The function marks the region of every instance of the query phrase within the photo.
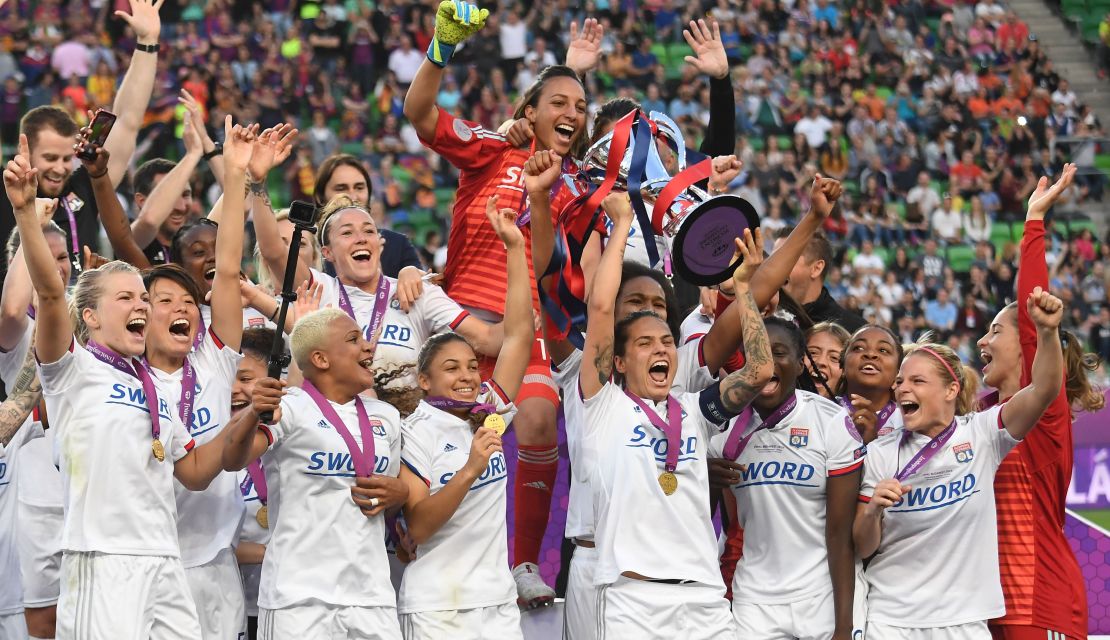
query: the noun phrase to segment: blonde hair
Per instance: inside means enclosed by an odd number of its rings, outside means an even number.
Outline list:
[[[262,256],[260,247],[256,244],[254,251],[255,269],[259,286],[265,291],[275,294],[279,294],[282,282],[277,282]],[[308,266],[318,271],[323,271],[323,261],[320,244],[315,234],[303,234],[302,237],[307,237],[312,244],[313,252],[313,263]],[[275,221],[280,222],[289,219],[289,208],[284,208],[274,212]]]
[[[906,346],[906,352],[903,361],[911,356],[920,354],[928,359],[946,383],[956,382],[959,388],[956,400],[956,415],[964,415],[975,410],[978,404],[978,394],[980,383],[977,373],[972,369],[963,364],[957,353],[948,346],[936,343],[919,341]]]
[[[373,216],[368,208],[345,194],[339,194],[332,198],[324,207],[318,219],[318,238],[321,246],[329,246],[329,240],[327,231],[333,217],[344,210],[353,209],[363,212],[373,223]],[[375,228],[378,226],[375,221]]]
[[[344,311],[334,308],[324,308],[308,314],[298,320],[294,326],[290,336],[290,342],[292,355],[299,368],[306,373],[310,370],[311,358],[312,353],[320,348],[327,338],[330,324],[339,319],[348,317]]]
[[[120,273],[141,276],[140,271],[131,264],[118,260],[107,263],[95,269],[86,270],[79,275],[70,302],[70,310],[74,325],[74,333],[77,340],[83,344],[89,340],[89,329],[83,317],[84,309],[97,309],[103,293],[103,279],[109,276]]]

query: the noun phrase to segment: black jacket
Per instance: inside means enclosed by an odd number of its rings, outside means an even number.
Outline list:
[[[804,305],[805,310],[812,320],[816,323],[828,321],[837,323],[851,334],[866,324],[865,320],[859,315],[840,306],[833,298],[826,287],[823,287],[820,295],[817,300]]]

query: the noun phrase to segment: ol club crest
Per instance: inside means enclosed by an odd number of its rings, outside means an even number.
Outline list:
[[[969,442],[964,443],[953,446],[952,450],[955,456],[956,461],[962,463],[968,463],[972,461],[974,456],[973,450]]]
[[[806,428],[791,428],[789,443],[792,447],[799,448],[806,447],[808,444],[808,434],[809,430]]]

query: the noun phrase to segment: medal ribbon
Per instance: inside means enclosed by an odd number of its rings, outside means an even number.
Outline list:
[[[850,401],[847,395],[837,396],[837,401],[845,408],[850,417],[846,420],[849,434],[858,441],[862,442],[862,437],[850,416],[855,410]],[[876,433],[879,433],[892,416],[897,408],[897,406],[893,401],[889,401],[877,414],[877,418]]]
[[[244,495],[248,495],[252,483],[253,484],[260,503],[265,506],[268,500],[268,493],[266,480],[260,459],[256,459],[248,465],[247,470],[248,476],[241,485],[241,491]]]
[[[191,431],[191,421],[194,410],[194,406],[196,386],[196,371],[187,355],[182,365],[181,396],[179,404],[179,415],[186,429]]]
[[[365,332],[365,336],[368,341],[372,341],[384,317],[388,304],[391,286],[385,275],[381,273],[375,296],[375,301],[370,321]],[[345,286],[337,277],[337,282],[339,286],[339,307],[358,323],[358,319],[355,314]]]
[[[193,342],[193,348],[196,349],[202,344],[207,331],[206,325],[203,317],[203,313],[200,312],[200,306],[198,306],[199,327]],[[185,426],[189,426],[187,422]]]
[[[151,418],[151,432],[153,440],[159,440],[160,432],[160,423],[157,392],[150,374],[142,363],[137,360],[130,363],[121,355],[89,339],[86,345],[86,350],[100,361],[110,365],[120,371],[138,379],[141,384],[144,394],[147,408]]]
[[[774,428],[797,406],[797,394],[793,394],[777,408],[759,425],[746,433],[739,427],[750,419],[753,410],[749,407],[741,416],[741,420],[737,420],[727,438],[723,450],[724,459],[735,461],[742,453],[753,437],[761,430]]]
[[[430,396],[423,399],[425,402],[434,407],[441,410],[462,409],[468,409],[470,414],[489,414],[497,412],[494,404],[461,401],[439,396]]]
[[[374,436],[368,415],[360,397],[355,395],[354,400],[363,446],[360,450],[352,435],[331,404],[315,386],[312,382],[306,379],[303,383],[302,388],[313,400],[323,415],[332,425],[339,434],[345,443],[351,456],[356,475],[360,477],[370,477],[373,471],[375,458],[375,445]]]
[[[664,433],[668,443],[665,466],[665,471],[672,472],[676,471],[679,452],[681,448],[682,410],[680,403],[673,395],[668,394],[667,401],[667,420],[665,421],[639,397],[625,390],[624,392],[648,417],[652,425]]]
[[[67,197],[60,197],[59,202],[67,214],[69,227],[72,252],[75,261],[79,260],[79,256],[81,255],[75,215],[70,206]]]
[[[918,471],[933,457],[941,450],[952,436],[956,429],[957,421],[953,419],[951,423],[939,434],[914,455],[909,461],[894,477],[898,482],[903,482]],[[913,432],[907,430],[903,432],[901,445],[911,438]]]

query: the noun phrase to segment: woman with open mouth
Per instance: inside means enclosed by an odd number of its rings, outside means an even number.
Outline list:
[[[830,400],[798,388],[799,378],[807,374],[803,360],[806,348],[801,330],[793,322],[773,316],[765,319],[774,365],[773,375],[753,400],[751,409],[734,422],[727,434],[713,438],[710,454],[740,465],[739,480],[729,487],[736,500],[738,524],[743,528],[743,553],[737,565],[732,583],[732,610],[742,637],[795,637],[824,638],[850,635],[853,627],[853,550],[851,530],[865,446],[853,438],[848,412]]]
[[[146,358],[157,385],[170,390],[164,398],[177,413],[196,442],[202,444],[217,439],[231,417],[232,389],[239,363],[243,320],[239,283],[245,212],[245,198],[224,198],[222,210],[223,229],[216,235],[214,225],[197,225],[185,237],[194,239],[185,247],[208,241],[200,238],[210,232],[214,243],[211,268],[204,275],[211,301],[211,317],[204,322],[200,309],[205,293],[193,276],[179,264],[159,265],[143,274],[151,305],[147,325]],[[192,491],[180,483],[175,484],[182,563],[199,612],[203,610],[202,628],[204,640],[233,637],[247,629],[242,585],[234,550],[244,508],[235,473],[221,472],[203,492]],[[239,193],[245,183],[246,166],[251,154],[253,131],[231,126],[229,117],[225,124],[228,142],[224,149],[225,183],[230,193]],[[175,237],[174,252],[180,251]]]
[[[709,512],[708,439],[730,418],[742,411],[772,375],[771,351],[759,309],[748,285],[763,256],[750,231],[737,244],[744,261],[734,276],[744,343],[747,359],[743,367],[700,393],[671,394],[677,363],[675,337],[669,325],[653,312],[637,312],[615,323],[616,296],[620,285],[620,266],[633,213],[626,194],[610,194],[603,205],[614,223],[612,238],[602,255],[589,300],[586,336],[578,385],[583,403],[582,447],[595,502],[596,583],[602,585],[598,594],[598,637],[699,638],[735,637],[737,633],[717,561],[717,546]]]
[[[1006,613],[999,574],[994,477],[1004,457],[1028,434],[1060,392],[1065,367],[1058,330],[1064,307],[1059,299],[1037,287],[1022,301],[1036,327],[1036,351],[1029,384],[1003,404],[981,412],[973,412],[977,378],[950,348],[936,344],[918,344],[903,358],[893,393],[903,417],[904,429],[871,443],[853,530],[858,556],[872,558],[865,571],[869,588],[867,604],[867,637],[882,639],[929,633],[930,637],[990,639],[987,621]]]
[[[1006,615],[990,624],[997,639],[1012,640],[1055,633],[1064,637],[1084,637],[1088,630],[1085,580],[1064,531],[1064,508],[1073,465],[1072,414],[1074,410],[1101,411],[1106,401],[1100,390],[1092,388],[1087,374],[1099,364],[1096,355],[1084,353],[1081,339],[1068,332],[1061,332],[1065,361],[1065,384],[1029,435],[1004,458],[995,478],[998,513],[999,558],[1003,593],[1006,599]],[[1036,356],[1036,327],[1029,314],[1013,303],[1000,311],[990,324],[987,333],[978,342],[985,384],[997,391],[986,399],[991,403],[1004,402],[1014,396],[1030,376]],[[1025,296],[1036,287],[1048,288],[1049,276],[1045,258],[1045,213],[1074,179],[1075,165],[1065,165],[1060,179],[1050,189],[1044,177],[1030,198],[1023,234],[1017,280],[1018,296]]]
[[[196,492],[205,489],[221,469],[222,442],[197,446],[167,399],[172,391],[154,380],[144,361],[150,307],[147,291],[136,268],[118,261],[82,273],[74,290],[75,321],[71,318],[63,281],[33,205],[39,177],[28,161],[26,138],[22,138],[17,156],[6,164],[4,185],[14,209],[31,281],[39,296],[35,346],[47,409],[57,433],[58,460],[65,486],[65,519],[62,532],[62,585],[57,614],[58,636],[103,639],[142,636],[153,625],[170,638],[201,638],[201,629],[180,556],[172,477]]]
[[[398,595],[398,611],[405,640],[436,640],[440,638],[522,638],[515,583],[509,569],[505,512],[507,505],[507,466],[500,439],[515,410],[512,400],[520,390],[534,334],[530,301],[529,277],[522,233],[515,224],[516,210],[496,208],[497,197],[487,200],[487,216],[506,246],[508,287],[504,311],[505,337],[491,380],[481,380],[477,353],[461,335],[449,332],[436,335],[421,347],[417,380],[425,396],[402,424],[403,440],[401,478],[409,488],[404,510],[409,535],[419,550],[406,568]]]
[[[889,328],[878,325],[868,325],[859,329],[850,338],[839,364],[841,377],[836,388],[837,394],[836,400],[850,413],[853,437],[865,444],[902,427],[902,415],[897,409],[893,391],[894,382],[904,355],[902,344]]]

